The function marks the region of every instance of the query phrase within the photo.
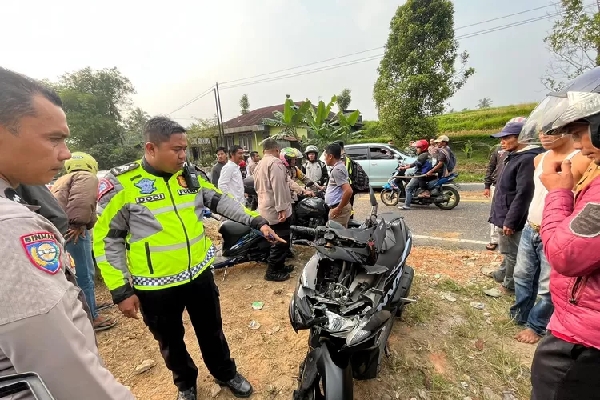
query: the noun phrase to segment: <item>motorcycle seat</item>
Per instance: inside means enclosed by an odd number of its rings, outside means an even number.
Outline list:
[[[233,221],[228,220],[223,222],[219,228],[219,233],[224,237],[230,238],[234,237],[238,238],[243,236],[250,232],[251,228],[247,226]]]
[[[400,219],[391,223],[390,224],[390,228],[394,236],[395,245],[385,251],[378,256],[377,263],[378,264],[391,268],[396,266],[402,255],[406,246],[405,236],[406,234],[405,230],[405,226]]]

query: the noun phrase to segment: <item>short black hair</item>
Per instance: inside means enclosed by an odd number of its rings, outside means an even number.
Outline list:
[[[229,155],[230,157],[237,153],[238,150],[243,150],[243,148],[239,145],[234,145],[230,147],[229,151]]]
[[[325,150],[326,154],[331,155],[336,159],[340,159],[342,154],[342,147],[337,143],[333,143],[329,145],[328,145]]]
[[[335,144],[339,145],[341,149],[344,149],[344,142],[342,141],[339,141],[332,143]]]
[[[18,134],[20,120],[26,116],[35,116],[35,108],[33,104],[33,100],[36,95],[42,96],[53,104],[62,108],[63,105],[61,99],[55,91],[36,80],[10,70],[0,67],[0,125],[5,127],[14,134]]]
[[[176,134],[181,134],[186,133],[185,128],[178,123],[166,117],[158,116],[159,117],[154,117],[147,121],[144,127],[144,136],[146,141],[156,144],[159,144],[170,140],[171,135]]]
[[[280,146],[278,142],[274,139],[268,138],[270,139],[265,140],[263,144],[263,149],[266,151],[274,150],[276,149],[280,149]]]
[[[249,154],[250,158],[255,157],[253,156],[258,155],[258,152],[256,151],[251,151]]]
[[[216,153],[214,154],[216,154],[220,151],[224,151],[222,152],[227,153],[227,151],[226,147],[220,146],[216,149]]]

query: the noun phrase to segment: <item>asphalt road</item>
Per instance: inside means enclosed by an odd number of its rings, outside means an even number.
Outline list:
[[[460,248],[464,249],[483,250],[489,241],[489,225],[487,221],[489,217],[490,203],[478,200],[461,200],[458,206],[452,210],[441,210],[434,206],[412,206],[412,210],[400,210],[396,207],[386,206],[380,202],[379,193],[375,193],[379,204],[378,214],[386,219],[402,216],[412,231],[416,245],[440,246],[452,249]],[[355,200],[355,218],[362,220],[370,213],[369,195],[360,193]],[[482,190],[482,185],[477,186],[460,189],[468,191]]]

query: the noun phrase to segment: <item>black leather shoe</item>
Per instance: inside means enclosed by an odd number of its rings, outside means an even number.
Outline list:
[[[179,391],[178,394],[177,400],[197,400],[197,391],[195,387],[194,387],[184,391]]]
[[[271,272],[267,272],[265,276],[265,280],[270,281],[278,282],[282,282],[288,280],[290,277],[290,273],[282,270],[282,271]]]
[[[237,373],[234,378],[226,382],[215,380],[221,386],[229,388],[233,395],[238,398],[246,398],[250,397],[253,392],[253,389],[251,385],[241,374]]]

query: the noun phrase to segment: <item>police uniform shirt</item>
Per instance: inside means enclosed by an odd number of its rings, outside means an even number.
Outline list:
[[[37,373],[57,400],[105,400],[109,399],[122,400],[134,399],[133,395],[102,365],[96,344],[94,331],[78,298],[79,289],[67,281],[64,270],[72,266],[72,260],[64,250],[64,240],[54,225],[40,215],[33,212],[20,197],[5,181],[0,179],[0,289],[0,375],[28,372]],[[19,398],[34,399],[31,394],[24,395]]]

